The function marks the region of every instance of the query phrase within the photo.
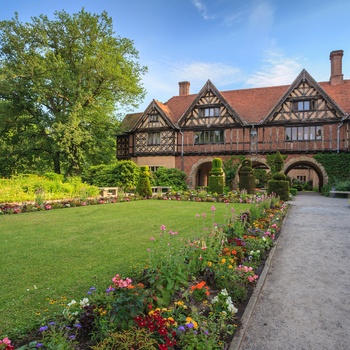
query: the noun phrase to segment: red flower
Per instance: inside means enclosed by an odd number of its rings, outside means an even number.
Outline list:
[[[168,348],[167,344],[158,344],[159,348],[159,350],[168,350]]]

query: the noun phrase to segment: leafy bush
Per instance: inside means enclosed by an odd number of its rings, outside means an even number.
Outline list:
[[[76,197],[80,198],[85,197],[94,197],[98,195],[99,191],[97,187],[86,184],[78,177],[67,178],[66,180],[62,180],[62,176],[54,176],[46,174],[42,177],[37,175],[28,174],[24,174],[8,179],[0,179],[0,202],[5,203],[21,202],[34,201],[39,204],[49,200],[72,198]]]
[[[298,191],[298,189],[296,188],[290,188],[289,191],[293,196],[296,196]]]
[[[239,185],[240,191],[245,190],[250,194],[254,193],[255,189],[255,180],[252,167],[252,163],[251,160],[245,159],[242,163],[242,167],[240,171],[240,176]]]
[[[287,201],[289,198],[289,182],[287,181],[275,180],[273,179],[268,182],[268,186],[267,193],[269,195],[274,193],[277,197],[278,195],[282,201]]]
[[[186,173],[178,169],[174,168],[159,167],[153,174],[153,175],[155,182],[155,186],[171,186],[174,191],[186,190],[187,189],[186,178]]]
[[[225,179],[224,174],[222,167],[222,160],[219,158],[215,158],[212,162],[212,168],[210,172],[209,181],[209,192],[214,193],[222,194],[224,190],[225,183]]]
[[[136,193],[143,197],[152,197],[152,190],[150,182],[150,176],[149,167],[147,166],[141,166],[140,169],[140,173],[138,182],[136,188]]]
[[[139,175],[139,168],[134,162],[125,160],[126,161],[119,161],[114,164],[108,165],[102,165],[92,166],[84,172],[82,177],[84,181],[92,185],[100,187],[121,187],[127,190],[135,187],[137,183]]]

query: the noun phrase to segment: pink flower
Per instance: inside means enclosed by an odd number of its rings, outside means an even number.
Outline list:
[[[202,215],[203,218],[206,218],[206,213],[203,212]]]
[[[11,344],[11,340],[8,339],[8,337],[6,337],[1,341],[5,344],[10,345]]]
[[[164,231],[166,230],[166,226],[165,225],[161,225],[160,228],[163,232]]]
[[[196,214],[196,218],[199,218],[201,216],[198,214]]]
[[[153,237],[151,237],[150,240],[153,241],[156,239]]]
[[[212,212],[215,212],[216,209],[215,206],[212,206],[211,209]]]

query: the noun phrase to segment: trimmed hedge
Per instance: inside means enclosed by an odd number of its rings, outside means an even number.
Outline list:
[[[268,182],[268,186],[267,193],[269,195],[273,193],[280,197],[281,200],[285,201],[289,200],[289,182],[287,181],[275,180],[273,179]]]

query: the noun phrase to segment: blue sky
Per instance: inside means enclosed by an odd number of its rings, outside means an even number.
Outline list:
[[[148,66],[148,72],[143,78],[143,84],[147,92],[145,100],[137,110],[142,112],[154,98],[164,103],[171,97],[178,94],[178,82],[186,80],[191,82],[191,93],[197,93],[209,78],[219,90],[226,90],[289,84],[293,81],[304,67],[317,81],[328,81],[330,74],[330,66],[329,55],[332,50],[344,49],[343,66],[344,79],[350,78],[350,1],[342,0],[159,0],[64,0],[57,1],[43,0],[0,0],[1,20],[11,19],[17,10],[19,18],[22,22],[30,21],[31,17],[43,14],[53,18],[53,12],[64,10],[71,13],[79,12],[83,6],[87,12],[100,13],[105,10],[112,18],[116,35],[132,39],[140,57],[140,64]]]

